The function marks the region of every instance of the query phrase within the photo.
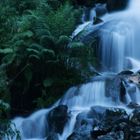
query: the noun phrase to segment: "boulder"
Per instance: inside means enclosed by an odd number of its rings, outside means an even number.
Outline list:
[[[64,127],[68,120],[68,107],[64,105],[60,105],[56,107],[49,112],[48,116],[48,120],[49,130],[50,132],[54,132],[62,134]]]
[[[125,122],[128,121],[128,116],[125,110],[124,109],[116,108],[109,108],[111,109],[107,109],[104,114],[103,116],[103,120],[101,121],[105,122],[105,124],[109,125],[116,124],[117,122],[117,124],[121,122]]]
[[[99,136],[108,134],[109,132],[113,131],[115,126],[118,125],[123,122],[128,122],[128,116],[125,110],[124,109],[114,108],[108,108],[110,109],[106,109],[104,113],[102,114],[102,118],[99,123],[95,126],[93,126],[93,132],[92,130],[91,134],[94,139],[97,139]],[[108,135],[107,136],[108,138]]]
[[[102,118],[102,116],[105,112],[107,108],[98,106],[93,106],[95,107],[91,107],[90,111],[86,112],[83,112],[79,114],[78,115],[76,119],[76,123],[74,131],[68,138],[67,140],[90,140],[94,137],[92,137],[93,128],[94,126],[98,126],[98,125],[100,122]]]

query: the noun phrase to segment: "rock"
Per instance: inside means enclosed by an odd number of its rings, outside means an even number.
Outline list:
[[[73,133],[66,139],[69,140],[81,140],[81,136],[76,134],[77,133]]]
[[[121,81],[120,88],[120,99],[121,101],[126,103],[127,102],[125,98],[126,92],[126,90],[125,85],[123,81]]]
[[[98,125],[100,122],[102,118],[102,116],[105,112],[107,108],[98,106],[94,106],[93,108],[92,106],[89,112],[83,112],[78,115],[76,119],[76,123],[74,132],[69,136],[67,140],[91,140],[92,138],[92,136],[95,131],[93,133],[93,126],[98,126]]]
[[[67,139],[68,140],[91,140],[91,134],[92,126],[91,125],[83,124],[80,128],[75,130]]]
[[[128,4],[129,0],[107,0],[107,8],[109,12],[116,11],[117,10],[121,10],[125,8],[126,8],[127,4]]]
[[[124,109],[114,108],[109,108],[111,109],[106,109],[106,110],[102,116],[102,121],[101,119],[100,124],[98,124],[99,129],[105,132],[108,132],[112,130],[116,123],[117,124],[124,122],[128,122],[128,115],[127,115],[125,110]]]
[[[138,75],[132,75],[128,78],[129,80],[129,81],[133,83],[138,84],[140,83],[140,76]]]
[[[132,126],[130,129],[130,131],[132,136],[140,136],[140,127],[138,126]]]
[[[107,11],[106,4],[97,4],[95,8],[96,14],[98,17],[101,16],[102,16],[107,13]]]
[[[111,132],[112,131],[119,131],[124,129],[123,125],[121,124],[123,123],[127,123],[128,121],[128,116],[125,111],[124,109],[114,108],[110,108],[106,109],[107,110],[101,112],[102,116],[101,114],[101,119],[98,123],[97,125],[93,126],[93,131],[92,129],[91,134],[93,139],[97,139],[100,136],[105,135]],[[104,139],[107,137],[110,137],[110,134],[109,136],[107,135]],[[119,130],[117,127],[119,124]],[[97,118],[96,115],[95,117]],[[100,118],[99,116],[98,118]]]
[[[124,70],[126,71],[122,71],[117,75],[131,75],[135,73],[129,70]]]
[[[111,132],[105,135],[101,136],[98,137],[97,140],[126,140],[124,139],[124,135],[123,131],[120,131],[116,132]]]
[[[104,135],[105,135],[109,132],[107,131],[101,130],[99,129],[95,129],[97,130],[93,130],[91,133],[93,139],[97,139],[97,137]]]
[[[64,105],[61,105],[53,109],[49,112],[48,117],[49,130],[50,132],[54,132],[62,134],[64,127],[68,120],[68,114],[67,110],[68,112],[68,107]]]
[[[140,108],[138,108],[134,110],[130,115],[130,121],[133,125],[138,126],[140,126]]]
[[[88,118],[92,118],[97,120],[101,120],[103,115],[105,112],[107,108],[105,107],[97,106],[93,106],[95,107],[91,107],[91,109],[88,113]]]
[[[110,79],[108,79],[106,85],[107,83],[106,88],[106,95],[107,97],[111,97],[113,102],[115,103],[119,103],[120,101],[120,96],[121,98],[120,93],[121,91],[122,93],[121,89],[121,85],[122,79],[121,80],[120,76],[116,76]],[[125,91],[124,89],[123,92],[124,94],[121,95],[123,95],[126,93],[124,93]],[[123,96],[122,97],[123,99]]]
[[[127,106],[129,108],[133,109],[140,108],[140,105],[134,102],[130,102]]]
[[[119,131],[123,131],[124,133],[124,139],[127,140],[129,139],[130,135],[130,127],[128,122],[122,122],[118,124],[115,124],[112,130],[114,132]]]
[[[75,129],[79,129],[82,125],[88,125],[88,124],[92,126],[93,124],[93,119],[92,119],[88,117],[88,113],[87,112],[83,112],[79,114],[78,115],[76,118],[76,120]]]
[[[103,116],[103,118],[102,122],[103,122],[108,125],[112,125],[117,123],[117,124],[121,122],[127,122],[128,120],[128,116],[125,110],[124,109],[116,108],[109,108],[111,109],[107,109]]]
[[[98,24],[102,22],[103,22],[103,20],[97,17],[94,17],[93,22],[94,25]]]
[[[54,133],[50,133],[47,138],[47,140],[59,140],[58,135],[59,134]]]

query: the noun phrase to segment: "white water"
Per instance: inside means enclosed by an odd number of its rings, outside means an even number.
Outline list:
[[[17,128],[20,132],[21,139],[28,139],[32,138],[37,139],[38,137],[38,140],[42,138],[45,138],[46,137],[46,133],[48,129],[47,126],[48,128],[47,124],[48,125],[47,121],[46,117],[47,119],[47,115],[49,111],[49,109],[43,109],[41,110],[36,112],[29,117],[27,118],[20,118],[20,117],[13,120],[13,123],[15,123]],[[17,138],[13,139],[16,140],[16,139]]]
[[[139,31],[140,33],[140,28],[138,28],[140,23],[140,1],[138,0],[134,0],[132,1],[131,1],[129,6],[128,9],[122,12],[115,13],[108,15],[104,16],[103,19],[105,23],[103,27],[100,32],[101,32],[101,39],[100,50],[101,60],[104,65],[107,69],[107,70],[117,72],[124,70],[122,69],[127,69],[129,68],[126,64],[125,62],[127,57],[136,58],[134,59],[140,60],[140,54],[139,56],[140,46],[140,38]]]
[[[140,70],[140,54],[139,56],[140,49],[140,0],[131,0],[130,4],[127,10],[124,11],[106,15],[103,18],[104,24],[100,30],[101,40],[100,48],[99,52],[101,57],[100,59],[105,69],[103,67],[102,71],[119,72],[123,70],[128,68]],[[68,90],[63,98],[58,101],[57,104],[61,104],[69,106],[69,112],[71,112],[71,117],[65,127],[62,135],[59,135],[59,140],[66,140],[68,136],[72,133],[76,122],[76,118],[79,113],[86,110],[90,110],[90,107],[95,106],[93,105],[106,106],[121,107],[126,108],[126,104],[119,101],[119,92],[118,95],[118,100],[116,101],[113,100],[113,97],[106,95],[106,80],[99,80],[84,84],[78,87],[73,87]],[[20,130],[22,140],[44,140],[49,132],[47,125],[48,125],[47,120],[47,115],[50,109],[45,109],[34,113],[34,114],[27,118],[17,118],[12,121],[16,124],[17,129]],[[140,94],[139,90],[136,85],[129,85],[132,86],[136,86],[136,91],[132,95],[129,91],[129,87],[127,88],[127,92],[125,98],[127,104],[133,101],[140,104]],[[78,27],[73,34],[74,37],[91,23],[91,21],[83,24]],[[128,65],[127,61],[129,59],[130,65]],[[91,13],[91,19],[93,19],[93,15]]]

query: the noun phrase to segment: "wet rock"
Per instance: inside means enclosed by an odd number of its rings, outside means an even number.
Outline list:
[[[108,108],[110,109],[106,109],[103,113],[101,117],[103,118],[94,126],[93,127],[93,131],[92,129],[91,134],[93,139],[97,139],[98,137],[103,135],[107,135],[104,139],[107,137],[107,138],[112,136],[109,135],[109,136],[107,134],[111,132],[112,131],[117,131],[124,130],[125,125],[122,125],[124,124],[122,123],[127,124],[128,120],[128,116],[124,109],[114,108]],[[111,139],[113,139],[112,137]]]
[[[96,13],[97,17],[102,16],[107,13],[107,11],[106,4],[97,4],[95,8]]]
[[[117,10],[121,10],[125,8],[126,8],[127,4],[128,4],[129,0],[107,0],[107,8],[109,12],[116,11]]]
[[[111,109],[107,109],[103,116],[103,122],[104,122],[108,125],[116,124],[117,123],[124,122],[128,121],[128,116],[125,110],[124,109],[116,108],[109,108]]]
[[[123,81],[121,81],[120,86],[120,101],[127,103],[125,102],[127,102],[125,98],[126,92],[126,90],[125,85]]]
[[[92,106],[89,112],[83,112],[78,115],[76,119],[76,125],[73,133],[69,136],[67,140],[90,140],[94,137],[92,137],[94,132],[95,132],[95,130],[93,133],[93,127],[98,126],[102,119],[102,117],[105,112],[107,108],[99,106],[94,106],[93,108]],[[101,133],[103,134],[103,131],[99,132],[100,130],[97,132],[97,130],[96,133]]]
[[[97,17],[94,17],[93,22],[94,25],[98,24],[103,22],[103,20]]]
[[[131,75],[135,73],[129,70],[126,70],[121,72],[117,75]]]
[[[140,127],[138,126],[132,126],[130,129],[130,131],[132,136],[140,136]]]
[[[130,102],[127,106],[129,108],[133,109],[140,108],[140,105],[134,102]]]
[[[66,139],[69,140],[81,140],[81,136],[75,133],[73,133]]]
[[[95,128],[91,133],[93,139],[97,139],[97,137],[104,135],[105,135],[109,132],[107,131],[101,130],[97,128]]]
[[[50,133],[47,138],[46,140],[59,140],[58,135],[59,134],[54,133]]]
[[[129,122],[120,122],[122,123],[115,124],[112,130],[114,132],[119,131],[123,131],[124,135],[124,139],[127,140],[129,139],[130,135],[130,129]]]
[[[63,131],[65,125],[68,119],[68,107],[64,105],[61,105],[51,110],[48,115],[48,120],[49,128],[50,132],[53,132],[60,133],[60,135]]]
[[[95,107],[91,107],[90,111],[88,113],[88,118],[92,118],[97,120],[101,120],[103,115],[105,112],[107,108],[106,107],[98,106],[93,106]]]
[[[113,102],[115,103],[119,103],[120,101],[120,96],[121,98],[120,93],[122,92],[121,89],[121,84],[122,80],[120,76],[116,76],[112,78],[107,80],[106,87],[106,95],[107,97],[111,97]],[[123,94],[121,95],[123,95],[122,97],[122,99],[125,93]],[[124,90],[123,92],[125,92]]]
[[[138,75],[132,75],[128,78],[129,80],[129,81],[133,83],[138,84],[140,83],[140,76]]]
[[[83,112],[79,114],[78,115],[76,118],[76,120],[75,129],[79,129],[81,126],[86,125],[91,125],[92,126],[94,122],[93,123],[93,119],[88,117],[88,112]]]
[[[124,109],[114,108],[110,109],[107,109],[105,113],[104,113],[102,117],[103,117],[99,126],[100,130],[102,130],[106,132],[108,132],[112,130],[116,124],[118,125],[120,123],[124,122],[128,122],[128,116],[125,111]]]
[[[135,109],[131,114],[130,117],[130,121],[133,125],[138,126],[140,126],[140,108]]]
[[[117,132],[111,132],[105,135],[101,136],[98,137],[97,140],[124,140],[124,135],[123,131],[119,131]]]
[[[83,124],[80,128],[75,130],[67,139],[68,140],[91,140],[91,134],[92,126],[91,125]]]

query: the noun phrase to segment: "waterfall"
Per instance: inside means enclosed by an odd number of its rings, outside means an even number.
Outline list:
[[[126,107],[126,105],[132,101],[137,102],[135,103],[140,103],[140,91],[136,85],[132,84],[125,85],[126,90],[126,94],[124,94],[125,102],[120,100],[120,94],[116,91],[114,91],[113,95],[108,95],[106,89],[107,81],[106,79],[100,80],[94,80],[91,82],[86,83],[79,86],[71,87],[65,94],[52,108],[48,109],[44,109],[36,112],[30,116],[26,118],[15,118],[13,121],[20,132],[22,140],[44,140],[47,135],[49,134],[47,118],[48,113],[51,109],[57,105],[68,105],[68,111],[70,114],[70,118],[65,127],[63,133],[59,136],[59,140],[66,140],[69,135],[73,132],[75,126],[76,120],[77,115],[82,112],[89,110],[92,106],[96,106],[96,105],[100,106],[113,107]],[[138,0],[131,0],[128,8],[124,11],[114,13],[105,15],[103,18],[104,24],[100,27],[99,34],[100,32],[99,58],[103,66],[102,71],[105,72],[113,72],[117,73],[121,71],[127,69],[132,69],[135,71],[140,69],[140,54],[139,56],[140,48],[140,28],[138,28],[140,24],[140,15],[139,17],[140,1]],[[77,27],[77,28],[73,33],[72,37],[76,36],[80,32],[90,24],[92,23],[92,21],[88,21]],[[95,13],[93,8],[90,13],[90,20],[92,20]],[[132,92],[131,87],[137,89]],[[117,95],[116,100],[112,97]]]
[[[138,28],[140,23],[139,12],[140,5],[138,0],[132,0],[134,1],[130,1],[130,5],[129,5],[127,10],[120,12],[105,15],[103,18],[105,24],[104,25],[100,30],[100,37],[101,35],[100,46],[99,55],[101,56],[100,59],[105,68],[105,72],[106,70],[110,71],[119,72],[125,69],[129,69],[130,67],[126,65],[126,58],[129,57],[131,57],[140,60],[140,57],[138,53],[140,50],[139,42],[140,38],[139,34],[140,30],[140,28]]]
[[[112,97],[106,97],[105,92],[105,81],[94,81],[86,84],[84,84],[80,87],[74,90],[73,95],[68,91],[64,97],[65,98],[62,98],[61,104],[66,105],[71,109],[75,108],[80,109],[85,109],[83,108],[87,109],[90,108],[90,107],[95,105],[110,106],[114,103],[113,102],[110,98]]]
[[[40,110],[34,113],[30,116],[27,118],[21,118],[19,117],[14,119],[12,122],[13,123],[17,126],[16,127],[20,132],[21,139],[25,139],[36,138],[40,139],[45,137],[46,135],[46,133],[48,129],[47,116],[47,115],[49,111],[49,109],[43,109],[41,110]],[[16,140],[16,139],[17,138],[13,139]]]

